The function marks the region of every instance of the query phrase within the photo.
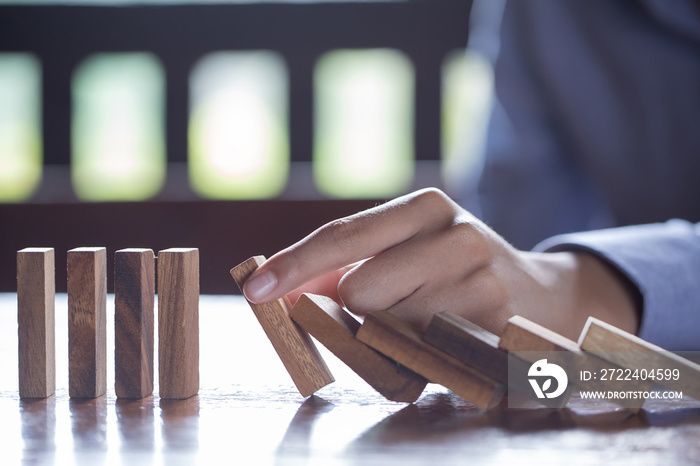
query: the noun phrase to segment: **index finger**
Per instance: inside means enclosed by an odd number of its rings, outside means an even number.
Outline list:
[[[313,279],[345,266],[374,256],[423,232],[442,228],[452,223],[458,206],[438,189],[426,189],[397,198],[384,204],[350,216],[333,221],[323,226],[293,245],[275,254],[256,270],[245,284],[244,293],[249,300],[256,303],[267,302],[281,297]]]

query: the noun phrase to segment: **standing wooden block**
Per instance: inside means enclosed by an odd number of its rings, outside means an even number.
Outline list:
[[[499,337],[463,318],[446,312],[442,312],[433,316],[431,321],[423,336],[423,340],[450,355],[497,381],[508,384],[508,355],[506,351],[499,348]]]
[[[580,347],[586,351],[595,351],[597,355],[622,368],[637,369],[644,369],[648,371],[661,369],[663,377],[655,377],[655,382],[669,389],[680,391],[700,401],[700,365],[674,354],[620,329],[590,316],[580,338]],[[665,369],[678,370],[678,378],[664,376]]]
[[[107,291],[106,248],[78,248],[68,251],[67,255],[69,327],[69,396],[79,398],[94,398],[106,393],[106,297]]]
[[[26,248],[17,252],[18,339],[19,371],[19,392],[21,398],[47,398],[55,392],[55,257],[53,248]]]
[[[583,353],[577,343],[550,330],[526,319],[521,316],[514,316],[508,320],[505,330],[500,340],[500,347],[509,351],[519,351],[518,355],[524,356],[529,363],[533,363],[541,357],[535,352],[569,352],[575,357],[567,359],[570,373],[578,373],[582,370],[587,370],[601,375],[603,369],[610,369],[611,365],[595,355]],[[607,383],[597,379],[593,379],[585,382],[587,389],[595,391],[604,391],[619,388],[630,388],[624,384],[619,384],[614,381]],[[644,399],[634,400],[617,400],[613,399],[609,401],[615,402],[635,412],[639,410],[644,403]],[[573,386],[581,382],[570,378],[569,383],[569,388],[559,399],[562,406],[568,402]],[[638,387],[642,390],[647,390],[652,386],[645,382],[639,382]],[[560,360],[553,358],[553,363],[563,365],[564,359]],[[569,366],[573,360],[574,367]]]
[[[314,344],[308,334],[303,331],[294,323],[289,315],[290,307],[289,301],[286,297],[269,303],[261,304],[255,304],[248,301],[255,315],[302,396],[306,397],[334,381],[333,377]],[[242,292],[244,283],[253,272],[266,260],[263,255],[250,258],[229,271]]]
[[[356,339],[355,335],[360,327],[360,323],[330,298],[311,294],[303,294],[291,310],[290,314],[292,319],[327,348],[381,394],[391,401],[410,402],[417,400],[428,382],[425,378],[403,367]]]
[[[185,399],[197,394],[199,387],[199,253],[197,248],[172,248],[158,252],[158,295],[159,311],[158,315],[159,331],[159,394],[162,399]]]
[[[137,399],[150,395],[153,391],[154,351],[154,304],[155,282],[155,259],[152,249],[124,249],[116,252],[114,266],[115,270],[114,281],[115,305],[115,390],[118,398]]]
[[[440,384],[482,409],[488,409],[498,404],[506,391],[506,386],[472,369],[453,357],[422,341],[420,332],[409,324],[385,311],[377,311],[366,316],[364,323],[358,331],[356,338],[433,382]]]

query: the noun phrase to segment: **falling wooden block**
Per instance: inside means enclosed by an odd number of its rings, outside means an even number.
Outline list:
[[[106,393],[106,324],[107,264],[105,248],[76,248],[67,252],[67,280],[69,319],[69,396],[77,398],[94,398]]]
[[[563,366],[567,364],[568,372],[578,374],[583,370],[587,370],[593,373],[601,374],[603,370],[613,368],[610,364],[595,355],[584,353],[577,343],[565,337],[520,316],[513,316],[508,321],[499,343],[500,347],[509,351],[516,351],[518,356],[523,358],[530,363],[535,363],[540,357],[537,352],[562,352],[562,358],[553,356],[549,362]],[[585,388],[594,391],[604,391],[621,388],[622,385],[613,380],[610,384],[597,378],[585,382]],[[620,400],[612,399],[608,401],[617,403],[635,412],[639,410],[644,403],[644,399],[632,400]],[[560,400],[560,405],[564,406],[568,400],[575,385],[583,386],[582,381],[570,378],[568,388],[564,394],[555,400]],[[639,389],[648,389],[652,385],[640,382]],[[554,400],[546,400],[550,403],[554,403]]]
[[[518,392],[530,398],[534,392],[526,376],[509,378],[509,373],[526,375],[532,363],[516,357],[509,357],[508,351],[499,347],[500,340],[498,336],[461,317],[444,312],[434,316],[431,321],[423,336],[423,340],[459,360],[469,366],[501,383],[508,386],[511,401],[518,397],[513,392]],[[537,403],[547,406],[561,406],[559,402],[552,402],[548,399]]]
[[[673,377],[655,377],[655,382],[669,389],[680,391],[700,401],[700,365],[650,343],[638,337],[593,317],[589,317],[579,341],[582,349],[586,351],[595,351],[597,355],[622,368],[634,370],[641,369],[648,371],[661,369],[663,374],[666,369],[672,371],[677,369],[679,377],[675,381]]]
[[[492,333],[461,317],[446,312],[442,312],[433,316],[430,323],[423,336],[423,340],[450,355],[497,381],[504,384],[508,384],[508,352],[499,348],[499,337]]]
[[[155,259],[152,249],[124,249],[116,252],[114,266],[115,322],[115,391],[118,398],[137,399],[150,395],[153,391],[154,353],[154,304],[155,282]]]
[[[417,400],[428,382],[423,377],[403,367],[356,339],[355,335],[361,324],[329,297],[303,293],[291,310],[290,315],[295,322],[327,348],[381,394],[391,401],[410,402]]]
[[[159,251],[157,260],[158,264],[158,282],[159,396],[163,399],[184,399],[197,395],[199,388],[199,251],[195,248],[172,248]]]
[[[289,315],[290,307],[289,301],[286,297],[269,303],[261,304],[255,304],[248,301],[256,317],[273,346],[300,393],[305,397],[309,396],[321,388],[333,382],[334,379],[328,368],[308,334],[301,330],[299,326],[294,323]],[[230,272],[242,292],[246,280],[265,260],[265,256],[257,256],[251,258],[235,267]]]
[[[504,349],[510,351],[522,351],[537,352],[562,351],[581,352],[577,343],[553,331],[531,321],[521,316],[513,316],[508,321],[505,329],[500,339],[499,346]]]
[[[420,332],[409,324],[385,311],[377,311],[367,315],[356,336],[359,340],[431,381],[442,385],[482,409],[488,409],[498,404],[506,391],[506,386],[472,369],[453,357],[422,341]]]
[[[19,371],[19,392],[21,398],[47,398],[55,392],[55,257],[53,248],[26,248],[17,252],[18,339]]]

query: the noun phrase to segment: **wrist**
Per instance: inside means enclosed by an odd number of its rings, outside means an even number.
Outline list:
[[[522,295],[528,298],[529,304],[522,303],[515,312],[573,340],[577,340],[589,316],[593,316],[631,333],[638,331],[641,309],[641,296],[631,281],[613,266],[595,255],[585,252],[559,251],[542,253],[520,252],[523,266],[534,283],[532,287]]]
[[[630,333],[636,334],[640,325],[642,306],[642,298],[638,289],[629,278],[613,265],[594,254],[586,252],[574,252],[573,255],[577,264],[577,292],[578,300],[576,310],[579,319],[587,320],[589,316],[593,316]]]

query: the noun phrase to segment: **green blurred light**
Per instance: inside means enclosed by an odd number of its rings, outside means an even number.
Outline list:
[[[448,55],[443,63],[442,76],[442,172],[443,180],[448,188],[455,191],[462,190],[469,175],[477,166],[483,147],[493,93],[493,73],[490,65],[484,57],[472,51],[459,50]]]
[[[405,191],[411,183],[414,169],[413,125],[414,119],[414,71],[409,59],[399,51],[386,49],[366,49],[362,50],[338,50],[327,53],[319,60],[315,72],[315,104],[314,175],[317,186],[324,194],[334,197],[347,198],[392,197]]]
[[[0,53],[0,202],[20,202],[29,198],[34,192],[41,181],[43,152],[41,130],[41,64],[33,55],[24,53]]]
[[[211,53],[200,60],[190,78],[189,175],[192,189],[204,197],[215,199],[258,199],[276,197],[286,186],[289,168],[288,101],[287,69],[283,60],[278,54],[268,51],[233,51]]]
[[[157,58],[147,53],[101,53],[89,57],[77,68],[73,80],[72,156],[71,171],[73,186],[77,196],[81,199],[91,201],[134,201],[147,199],[157,193],[163,185],[166,169],[164,133],[164,74]]]

